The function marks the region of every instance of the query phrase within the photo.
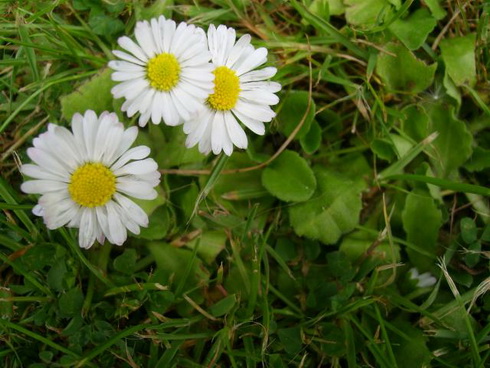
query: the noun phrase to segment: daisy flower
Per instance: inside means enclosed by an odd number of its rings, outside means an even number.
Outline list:
[[[154,18],[149,21],[141,21],[136,24],[135,31],[136,42],[125,36],[118,39],[118,43],[125,51],[113,50],[114,55],[122,60],[109,61],[109,67],[116,71],[112,75],[113,81],[122,82],[112,88],[112,93],[115,98],[126,98],[121,108],[130,117],[140,112],[139,123],[141,127],[145,126],[150,119],[155,124],[159,124],[162,120],[168,125],[175,126],[181,123],[202,107],[203,103],[212,89],[213,84],[212,65],[209,63],[211,56],[207,47],[205,34],[203,30],[183,22],[178,25],[172,20],[168,20],[161,15],[158,19]]]
[[[127,237],[127,230],[139,235],[140,227],[148,226],[148,215],[127,196],[150,200],[156,198],[157,194],[154,188],[161,181],[156,162],[148,156],[151,150],[145,146],[139,146],[129,149],[137,137],[138,127],[125,128],[114,113],[102,113],[99,118],[93,111],[87,110],[84,116],[75,113],[72,120],[72,132],[66,128],[52,124],[48,124],[48,130],[33,140],[33,146],[26,151],[33,164],[23,164],[20,169],[23,174],[34,179],[23,183],[21,189],[26,193],[42,195],[33,210],[34,215],[42,216],[48,229],[55,229],[65,225],[79,228],[79,245],[83,248],[90,248],[96,239],[102,245],[106,237],[113,244],[122,245]]]
[[[415,268],[411,268],[408,273],[409,273],[409,277],[410,279],[415,281],[416,285],[414,286],[421,288],[430,287],[434,285],[437,281],[437,279],[428,272],[423,273],[419,275],[419,271]]]
[[[214,66],[214,92],[207,97],[205,107],[196,115],[184,123],[184,132],[189,135],[186,140],[186,147],[192,147],[198,144],[199,151],[207,154],[212,150],[215,155],[223,151],[230,156],[234,145],[239,148],[247,148],[248,143],[246,134],[239,122],[256,134],[263,135],[265,131],[264,122],[270,122],[276,114],[269,106],[277,104],[279,100],[275,93],[281,89],[280,83],[265,81],[275,75],[277,69],[273,67],[268,67],[258,70],[254,70],[267,61],[267,51],[264,47],[256,49],[250,44],[251,36],[247,34],[242,36],[237,42],[235,30],[222,25],[216,27],[212,24],[208,30],[208,44]]]

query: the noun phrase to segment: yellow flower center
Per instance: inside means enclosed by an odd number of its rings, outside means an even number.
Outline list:
[[[177,60],[174,55],[167,53],[162,53],[150,59],[147,65],[147,76],[150,82],[150,85],[154,88],[161,91],[168,91],[175,87],[179,80],[181,68]]]
[[[214,93],[208,96],[208,104],[215,110],[224,111],[234,108],[238,100],[240,89],[240,82],[238,77],[234,71],[225,66],[221,66],[216,68],[213,72],[215,76],[214,83]]]
[[[77,203],[85,207],[95,207],[105,205],[116,191],[116,178],[110,169],[100,163],[87,163],[75,170],[71,177],[71,178],[68,188],[71,198]]]

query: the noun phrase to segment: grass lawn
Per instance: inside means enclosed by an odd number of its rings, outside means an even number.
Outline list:
[[[67,0],[45,1],[0,0],[0,362],[2,367],[271,367],[382,367],[490,367],[489,273],[490,217],[490,3],[485,0],[194,0]],[[171,23],[159,16],[203,28],[180,25],[171,40],[164,41]],[[111,154],[121,158],[121,170],[103,162]],[[240,40],[234,49],[233,29]]]

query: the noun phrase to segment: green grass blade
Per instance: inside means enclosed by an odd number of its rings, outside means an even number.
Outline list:
[[[421,182],[434,185],[439,187],[445,189],[451,190],[457,192],[470,193],[477,194],[485,196],[490,196],[490,188],[480,186],[471,184],[454,182],[444,179],[422,175],[402,174],[398,175],[390,175],[383,178],[386,180],[400,180]]]

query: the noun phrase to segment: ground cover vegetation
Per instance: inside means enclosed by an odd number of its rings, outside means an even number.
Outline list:
[[[151,1],[89,0],[22,1],[0,1],[0,173],[0,359],[4,367],[440,367],[484,367],[489,365],[489,294],[490,190],[490,95],[489,74],[490,2],[481,0],[272,0]],[[253,47],[268,49],[266,68],[279,102],[272,107],[277,114],[261,133],[259,124],[233,145],[211,146],[209,142],[197,143],[198,122],[184,127],[149,123],[148,106],[122,108],[126,98],[115,98],[111,91],[119,82],[110,79],[114,72],[118,37],[133,38],[137,22],[161,16],[207,29],[212,24],[235,28],[237,35],[250,34]],[[19,168],[31,162],[28,150],[51,123],[68,129],[87,111],[116,113],[110,117],[138,130],[136,143],[152,149],[144,166],[154,168],[155,161],[161,175],[143,176],[158,194],[137,202],[149,217],[149,225],[126,239],[112,229],[103,246],[101,232],[80,240],[78,228],[60,227],[49,231],[35,207],[40,196],[21,192],[21,185],[29,179]],[[97,206],[122,187],[115,188],[93,203]],[[94,164],[78,173],[93,173],[101,168]],[[79,203],[92,204],[92,199],[81,194]],[[167,55],[154,63],[175,62]],[[224,111],[234,104],[226,101],[220,105]],[[144,213],[137,222],[144,227]]]

